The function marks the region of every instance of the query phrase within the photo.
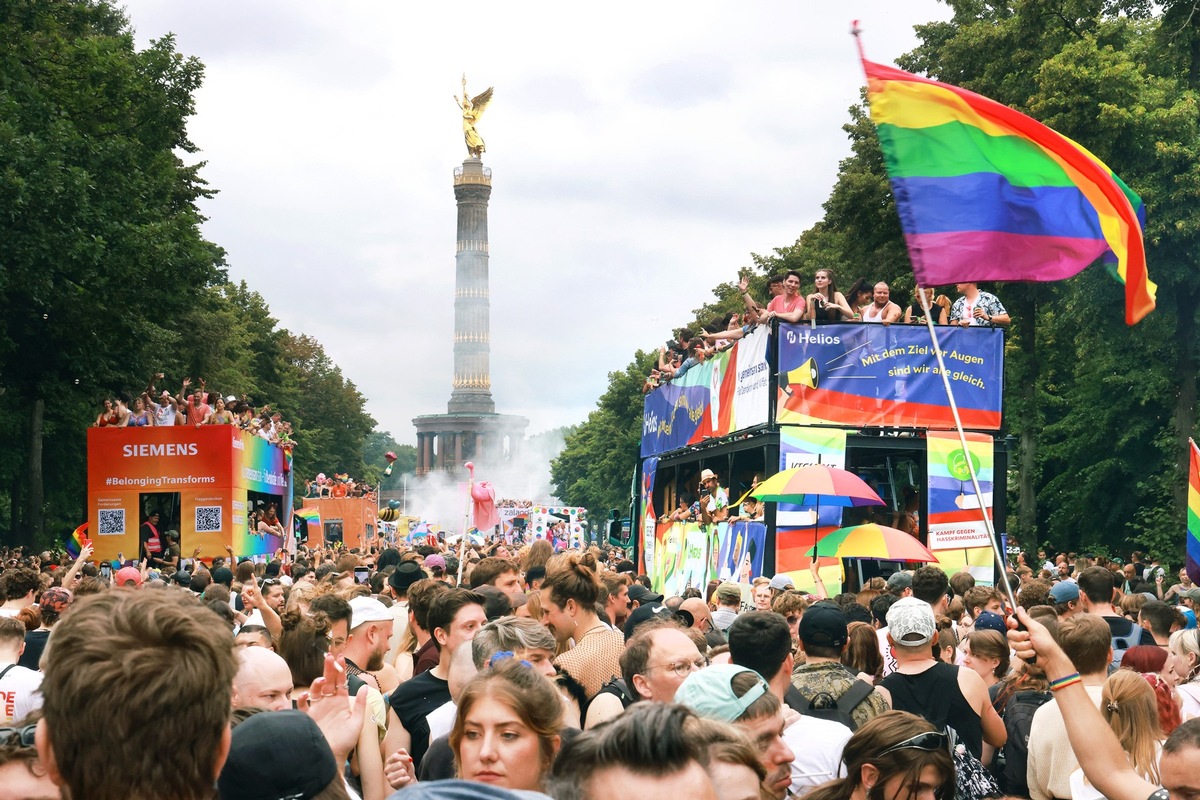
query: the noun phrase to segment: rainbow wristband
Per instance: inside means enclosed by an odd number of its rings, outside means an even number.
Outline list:
[[[1061,689],[1078,683],[1082,683],[1082,676],[1078,673],[1074,673],[1049,682],[1049,688],[1052,692],[1056,692]]]

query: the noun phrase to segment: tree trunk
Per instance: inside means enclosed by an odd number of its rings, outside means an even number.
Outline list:
[[[1037,300],[1037,286],[1028,286],[1018,295],[1015,307],[1014,327],[1018,335],[1023,364],[1020,411],[1022,415],[1018,461],[1018,529],[1021,542],[1030,552],[1037,549],[1037,493],[1035,483],[1038,441],[1040,436],[1041,418],[1038,402],[1040,366],[1036,344]]]
[[[44,495],[43,472],[43,437],[45,402],[41,396],[34,398],[31,411],[27,479],[27,503],[25,533],[25,543],[30,544],[41,541],[44,530]]]
[[[1188,475],[1190,464],[1188,441],[1196,424],[1197,382],[1197,335],[1196,314],[1197,304],[1200,300],[1200,292],[1186,291],[1182,289],[1176,293],[1177,332],[1176,339],[1178,343],[1176,373],[1179,387],[1174,412],[1174,425],[1177,439],[1176,454],[1176,479],[1173,483],[1174,516],[1186,524],[1188,504]]]

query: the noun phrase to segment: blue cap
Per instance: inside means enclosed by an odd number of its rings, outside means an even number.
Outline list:
[[[974,624],[974,630],[992,630],[1004,635],[1007,633],[1007,629],[1004,618],[1000,615],[989,611],[982,611],[976,618]]]
[[[1053,586],[1050,591],[1050,597],[1055,604],[1064,603],[1078,600],[1080,596],[1079,588],[1077,584],[1072,581],[1061,581]]]
[[[679,687],[674,698],[675,702],[689,707],[700,717],[731,723],[740,718],[753,703],[766,693],[768,686],[761,676],[750,668],[729,664],[708,666],[690,674]],[[732,688],[732,679],[743,672],[753,673],[758,682],[741,697],[736,696]]]

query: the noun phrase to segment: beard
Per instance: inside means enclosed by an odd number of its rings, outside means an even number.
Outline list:
[[[375,672],[382,669],[384,665],[384,659],[385,653],[377,651],[371,653],[364,668],[367,672]]]

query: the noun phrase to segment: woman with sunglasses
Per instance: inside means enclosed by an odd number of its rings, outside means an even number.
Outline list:
[[[818,787],[806,796],[807,800],[951,800],[955,795],[955,773],[947,735],[922,718],[906,712],[892,711],[878,715],[859,728],[846,743],[843,753],[846,776]]]

